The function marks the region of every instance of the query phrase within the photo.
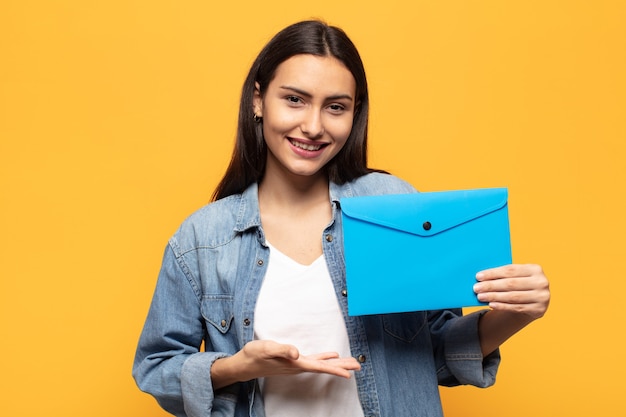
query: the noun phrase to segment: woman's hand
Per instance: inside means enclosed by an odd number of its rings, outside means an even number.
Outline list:
[[[540,266],[536,265],[508,265],[479,272],[476,277],[479,282],[475,284],[474,289],[480,301],[488,303],[491,310],[481,317],[479,324],[479,334],[482,352],[484,356],[492,352],[511,336],[533,321],[541,317],[546,313],[550,300],[549,282]]]
[[[298,349],[294,346],[266,340],[256,340],[246,344],[244,348],[231,357],[219,359],[214,363],[211,369],[211,375],[214,389],[218,389],[236,382],[240,382],[262,377],[282,375],[293,375],[307,372],[328,374],[346,378],[350,378],[350,371],[360,370],[360,365],[354,357],[342,358],[335,352],[326,352],[304,356],[299,353]]]
[[[495,310],[514,312],[525,315],[534,320],[541,317],[546,313],[550,299],[549,282],[542,269],[539,265],[508,265],[479,272],[476,277],[479,282],[473,287],[480,301],[489,303],[489,307]]]

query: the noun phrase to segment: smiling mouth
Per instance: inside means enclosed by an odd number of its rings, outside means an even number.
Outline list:
[[[296,141],[292,139],[289,139],[289,142],[294,146],[301,149],[309,151],[317,151],[321,149],[323,147],[327,145],[328,144],[308,144]]]

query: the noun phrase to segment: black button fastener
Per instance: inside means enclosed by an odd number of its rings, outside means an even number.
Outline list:
[[[343,297],[347,297],[347,290],[345,289],[344,288],[341,292],[341,294]]]
[[[259,259],[257,262],[258,266],[263,266],[264,262],[262,259]]]
[[[326,241],[328,242],[332,242],[333,240],[333,236],[329,234],[325,236]]]
[[[362,354],[358,356],[357,359],[359,363],[363,363],[367,360],[366,359],[365,355],[362,355]]]
[[[251,322],[248,318],[245,318],[243,321],[244,326],[249,326]]]
[[[428,231],[432,228],[432,224],[428,221],[427,221],[423,223],[423,229],[427,231]]]

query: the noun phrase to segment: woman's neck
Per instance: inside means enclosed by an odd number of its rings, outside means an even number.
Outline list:
[[[324,229],[331,221],[332,213],[328,188],[328,178],[320,174],[317,178],[307,177],[299,181],[284,181],[282,177],[265,176],[259,185],[259,208],[263,227],[266,239],[280,251],[300,264],[309,265],[323,253],[321,237]]]
[[[280,207],[297,209],[304,207],[310,207],[320,203],[327,203],[329,200],[329,193],[328,189],[329,183],[328,177],[324,172],[318,175],[305,177],[273,175],[266,173],[259,185],[259,200],[261,207],[274,208]]]

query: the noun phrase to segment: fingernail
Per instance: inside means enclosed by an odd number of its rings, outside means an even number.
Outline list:
[[[480,272],[476,274],[476,279],[480,280],[480,279],[484,278],[484,273]]]

